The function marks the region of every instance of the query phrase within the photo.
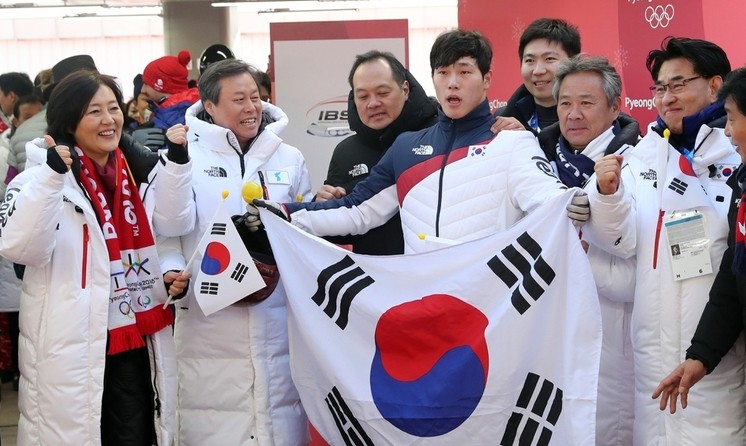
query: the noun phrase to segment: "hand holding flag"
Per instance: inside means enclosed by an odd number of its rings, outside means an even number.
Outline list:
[[[257,269],[252,258],[241,239],[230,217],[223,208],[223,202],[228,195],[228,191],[223,191],[223,198],[212,220],[184,270],[189,271],[198,253],[202,255],[200,266],[197,272],[194,293],[197,301],[204,314],[207,316],[236,302],[248,295],[265,287],[265,283]]]

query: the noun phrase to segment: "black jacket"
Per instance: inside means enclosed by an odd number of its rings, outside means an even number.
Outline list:
[[[540,133],[531,128],[529,122],[538,109],[532,95],[524,85],[521,85],[513,94],[509,99],[506,106],[499,108],[495,111],[494,116],[514,117],[527,129],[536,135]],[[556,123],[558,119],[555,106],[550,109],[546,109],[551,115],[544,118],[549,118],[550,123]],[[540,127],[543,133],[545,127],[549,126],[546,122],[542,122]]]
[[[410,87],[408,98],[399,117],[383,130],[374,130],[364,125],[357,112],[352,91],[348,95],[348,119],[350,126],[356,133],[342,141],[336,146],[331,159],[325,184],[344,187],[349,195],[357,183],[368,177],[371,169],[375,166],[397,137],[403,132],[420,130],[434,125],[437,121],[437,101],[427,96],[421,86],[408,71],[406,77]],[[337,237],[326,237],[332,242],[342,244],[353,244],[353,252],[365,254],[386,255],[403,253],[404,247],[400,218],[398,213],[385,224],[362,235]]]
[[[720,268],[710,291],[709,298],[692,339],[692,343],[687,352],[686,357],[700,360],[705,366],[709,374],[718,365],[721,359],[731,348],[746,325],[746,276],[734,274],[732,268],[736,220],[738,206],[741,196],[741,191],[736,179],[735,172],[726,182],[734,189],[728,215],[729,229],[728,246],[723,256]]]

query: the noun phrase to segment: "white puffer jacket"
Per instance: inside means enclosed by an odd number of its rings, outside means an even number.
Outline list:
[[[632,338],[636,379],[634,445],[651,445],[690,446],[708,444],[722,446],[746,444],[746,387],[744,383],[744,341],[739,340],[714,371],[689,391],[688,407],[673,414],[659,410],[659,402],[650,398],[659,381],[682,362],[708,298],[714,273],[675,282],[664,228],[660,234],[660,244],[655,252],[659,205],[656,174],[657,156],[663,139],[649,127],[647,134],[627,156],[627,164],[622,171],[622,185],[615,195],[601,196],[594,187],[589,189],[592,217],[584,231],[595,244],[621,257],[637,256],[635,297],[632,324]],[[703,125],[697,135],[694,162],[695,173],[713,204],[697,209],[705,215],[710,261],[715,272],[719,269],[728,233],[727,213],[732,199],[725,172],[740,163],[740,159],[732,147],[723,130]],[[707,158],[717,151],[723,151],[724,155],[711,162],[712,168],[698,163],[698,159]],[[657,267],[653,269],[653,259],[657,255]]]
[[[193,296],[194,283],[186,298],[177,303],[176,341],[179,370],[179,444],[183,446],[302,445],[308,441],[308,422],[290,375],[285,292],[281,282],[269,299],[254,305],[236,304],[205,317]],[[270,200],[293,201],[299,196],[306,200],[311,198],[310,183],[304,159],[299,150],[284,143],[277,135],[287,123],[287,118],[279,108],[266,104],[262,105],[277,121],[269,125],[254,141],[248,153],[241,155],[237,140],[231,131],[197,118],[197,114],[204,109],[199,101],[186,112],[186,123],[189,127],[188,145],[194,166],[193,174],[198,226],[193,233],[182,238],[183,255],[170,269],[184,268],[214,215],[224,189],[230,193],[221,206],[231,215],[244,214],[246,205],[241,196],[242,184],[251,181],[259,183],[258,170],[263,172]],[[196,277],[200,262],[198,256],[191,273]]]
[[[15,262],[26,265],[20,309],[20,377],[18,445],[80,445],[93,446],[101,444],[101,410],[106,349],[110,286],[110,264],[104,237],[91,204],[71,173],[60,175],[45,164],[46,148],[41,138],[26,145],[30,167],[11,182],[0,210],[2,233],[0,237],[0,254]],[[174,432],[176,392],[176,364],[171,326],[147,338],[151,361],[152,380],[160,405],[154,420],[159,445],[171,445]],[[180,166],[165,160],[164,166],[156,168],[155,183],[170,191],[171,200],[182,202],[180,210],[188,208],[191,189],[175,185],[189,185],[190,165]],[[172,229],[187,229],[190,223],[169,215],[159,215]],[[154,200],[148,198],[147,185],[140,185],[148,217],[154,216]]]
[[[556,177],[532,133],[525,131],[501,131],[494,139],[490,129],[493,122],[486,101],[464,118],[453,121],[441,114],[439,123],[423,131],[402,133],[367,178],[343,199],[319,203],[288,204],[293,224],[315,235],[327,236],[363,233],[386,222],[399,210],[401,216],[406,253],[423,252],[442,247],[446,243],[470,241],[507,228],[544,202],[562,193],[566,188]]]

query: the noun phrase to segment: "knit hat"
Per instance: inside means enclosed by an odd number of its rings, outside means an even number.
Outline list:
[[[98,71],[94,61],[90,55],[76,55],[64,59],[60,61],[52,67],[52,81],[58,83],[67,76],[72,73],[81,70]]]
[[[187,50],[181,50],[177,57],[169,56],[164,56],[149,63],[145,68],[142,78],[144,83],[152,88],[156,91],[171,94],[177,93],[188,88],[188,73],[187,66],[191,60],[191,55]]]

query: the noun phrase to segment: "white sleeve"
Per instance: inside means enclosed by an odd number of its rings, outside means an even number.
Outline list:
[[[157,166],[157,173],[153,180],[153,191],[155,204],[153,216],[153,230],[158,234],[172,237],[184,235],[193,231],[196,223],[196,207],[192,185],[192,161],[182,164],[175,163],[167,159],[166,153],[161,153],[161,157]]]
[[[508,185],[508,194],[515,207],[527,213],[532,211],[539,206],[566,191],[567,187],[557,178],[533,134],[529,132],[510,131],[512,132],[500,132],[496,138],[500,138],[503,133],[514,137],[515,141],[505,141],[511,153],[510,164],[506,170],[509,176]]]
[[[28,170],[14,179],[8,186],[4,200],[0,206],[0,255],[14,262],[34,267],[42,267],[50,261],[56,245],[57,229],[63,209],[63,188],[66,175],[57,173],[45,164]]]
[[[182,271],[186,265],[186,260],[183,253],[180,237],[171,237],[157,236],[156,240],[156,244],[161,270],[164,273],[168,271]]]
[[[636,213],[635,198],[633,192],[635,183],[635,179],[627,163],[622,170],[622,178],[617,192],[610,195],[603,195],[598,191],[595,174],[591,177],[585,189],[588,193],[591,212],[590,220],[583,228],[584,237],[592,244],[613,255],[626,259],[632,257],[636,251]]]
[[[327,209],[318,209],[310,211],[306,209],[298,210],[291,215],[291,223],[307,232],[319,236],[360,235],[389,221],[399,210],[396,185],[392,185],[357,205]]]
[[[599,295],[613,301],[622,302],[633,302],[636,279],[636,256],[625,259],[612,255],[601,249],[591,245],[588,250],[587,255]]]

